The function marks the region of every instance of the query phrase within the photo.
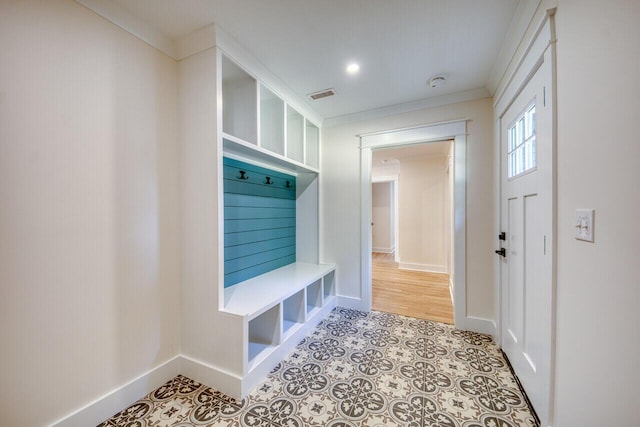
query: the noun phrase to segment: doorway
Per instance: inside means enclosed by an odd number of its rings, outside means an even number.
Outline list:
[[[451,140],[432,142],[372,150],[372,204],[371,208],[372,262],[372,309],[453,324],[453,310],[450,283],[449,249],[452,245],[449,240],[452,235],[452,211],[449,204],[450,194],[453,190],[448,168],[453,146]]]
[[[361,145],[361,261],[362,290],[361,301],[364,310],[372,310],[372,271],[371,201],[372,159],[374,150],[448,140],[453,140],[452,169],[451,173],[454,190],[452,195],[453,215],[452,223],[454,231],[451,244],[452,254],[451,282],[454,310],[454,325],[463,328],[474,320],[467,318],[466,309],[466,151],[466,119],[403,129],[392,130],[363,135],[360,135]],[[399,237],[400,257],[402,257],[402,236]]]

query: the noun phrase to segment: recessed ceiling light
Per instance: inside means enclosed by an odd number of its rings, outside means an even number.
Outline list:
[[[358,73],[360,69],[360,65],[354,62],[349,64],[348,64],[346,68],[346,72],[351,75],[354,75]]]

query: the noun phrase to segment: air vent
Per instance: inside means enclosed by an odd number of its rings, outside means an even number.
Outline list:
[[[330,88],[331,89],[327,89],[317,92],[306,95],[309,97],[313,100],[316,100],[328,97],[335,95],[335,90]]]

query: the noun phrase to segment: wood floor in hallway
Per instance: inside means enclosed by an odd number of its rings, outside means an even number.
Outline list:
[[[440,322],[453,324],[453,307],[449,287],[449,278],[448,274],[403,270],[398,269],[398,263],[394,262],[393,254],[372,253],[372,293],[373,297],[372,308],[376,310]]]

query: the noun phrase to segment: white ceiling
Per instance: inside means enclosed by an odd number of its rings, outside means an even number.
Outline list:
[[[372,153],[372,167],[386,167],[392,165],[396,165],[401,163],[403,159],[411,158],[413,159],[421,157],[443,157],[448,155],[451,143],[451,141],[442,141],[438,142],[434,142],[415,144],[392,148],[374,150]]]
[[[477,96],[490,96],[489,83],[493,67],[520,0],[218,0],[113,0],[138,19],[173,40],[181,38],[214,22],[243,46],[323,118],[331,118],[473,90]],[[337,96],[316,101],[307,100],[306,94],[333,87]],[[426,82],[437,73],[447,76],[446,86],[431,89]],[[349,76],[344,71],[349,61],[358,61],[362,69],[357,76]]]

